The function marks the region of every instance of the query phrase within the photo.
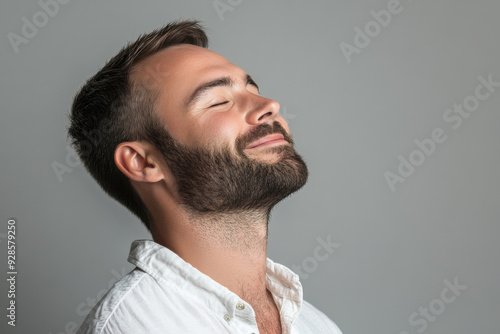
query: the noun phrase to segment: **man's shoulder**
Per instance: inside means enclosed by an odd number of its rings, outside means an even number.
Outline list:
[[[339,334],[343,334],[342,333],[336,324],[326,315],[321,311],[305,300],[303,300],[302,304],[302,308],[296,323],[298,327],[304,326],[304,331],[306,327],[307,329],[316,328],[318,333]]]
[[[97,303],[88,314],[82,325],[76,334],[93,334],[102,333],[105,326],[110,317],[112,317],[117,308],[124,303],[130,302],[126,299],[134,289],[145,279],[147,280],[148,275],[143,271],[138,268],[136,268],[130,272],[114,284],[111,288]]]
[[[149,318],[154,316],[161,303],[161,308],[167,311],[175,306],[176,302],[181,296],[179,289],[165,282],[158,284],[157,280],[147,273],[137,267],[118,281],[98,303],[92,309],[76,334],[102,334],[118,332],[125,333],[133,333],[139,330],[145,330],[148,328],[139,328],[136,326],[142,326]]]

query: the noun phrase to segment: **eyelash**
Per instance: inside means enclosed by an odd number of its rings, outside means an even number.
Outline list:
[[[225,101],[223,102],[211,105],[210,108],[222,105],[229,103],[229,101]]]

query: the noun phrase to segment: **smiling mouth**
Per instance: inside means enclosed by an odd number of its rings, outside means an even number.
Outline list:
[[[289,143],[283,138],[285,137],[281,134],[272,134],[258,140],[250,144],[246,147],[246,149],[250,149],[269,145],[274,144],[280,144]]]

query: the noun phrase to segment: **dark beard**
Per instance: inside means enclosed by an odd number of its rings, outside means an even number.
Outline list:
[[[307,182],[308,170],[304,161],[295,151],[292,140],[280,123],[275,121],[272,126],[266,123],[258,126],[249,133],[238,138],[236,143],[237,155],[227,146],[219,149],[195,148],[189,148],[182,145],[170,136],[167,130],[161,127],[154,136],[155,142],[175,178],[180,204],[189,212],[194,214],[217,213],[236,213],[246,211],[265,211],[268,217],[272,208],[282,200],[298,190]],[[243,151],[248,144],[265,136],[274,133],[281,133],[290,144],[284,144],[262,149],[271,151],[280,156],[278,161],[274,163],[261,162],[247,157]]]

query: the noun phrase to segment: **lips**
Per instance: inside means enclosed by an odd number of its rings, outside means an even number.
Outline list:
[[[255,147],[259,146],[273,142],[283,141],[284,140],[284,136],[281,134],[273,134],[262,138],[248,145],[246,148],[247,149],[255,148]]]

